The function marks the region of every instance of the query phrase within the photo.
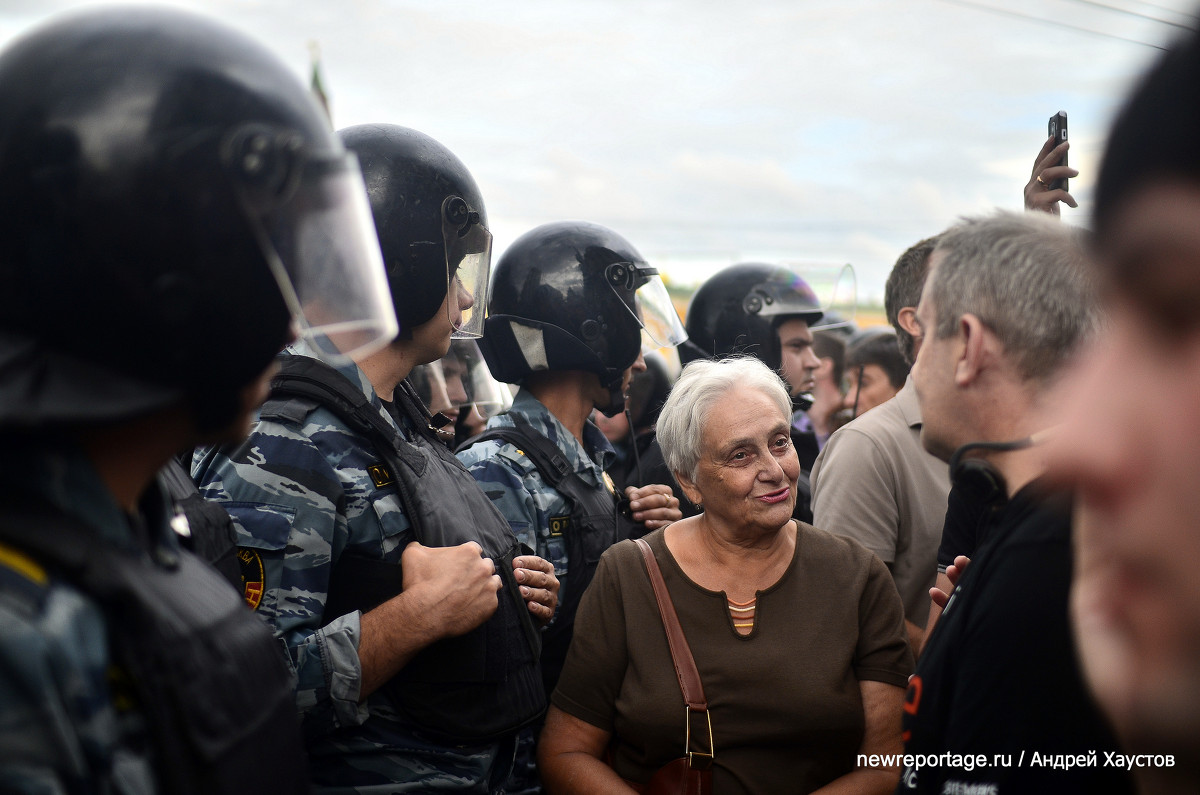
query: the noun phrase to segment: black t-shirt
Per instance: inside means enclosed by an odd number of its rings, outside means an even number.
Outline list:
[[[918,757],[905,767],[897,792],[950,793],[1134,793],[1128,772],[1104,765],[1104,752],[1119,751],[1118,743],[1087,692],[1077,665],[1067,609],[1072,567],[1069,499],[1044,494],[1036,482],[1021,490],[986,522],[986,539],[963,575],[922,654],[908,692],[904,718],[905,754]],[[1071,769],[1052,766],[1067,754],[1075,755]],[[1094,764],[1087,764],[1088,754],[1095,753]]]
[[[970,490],[958,484],[952,484],[947,501],[947,509],[940,543],[937,554],[938,571],[944,571],[960,555],[973,556],[986,540],[983,536],[993,522],[996,511],[1004,507],[1004,503],[980,498]]]

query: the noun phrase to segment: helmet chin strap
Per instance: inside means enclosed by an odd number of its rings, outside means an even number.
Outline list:
[[[608,382],[605,387],[608,392],[608,400],[606,405],[602,406],[596,406],[598,410],[607,417],[612,417],[624,411],[626,403],[626,397],[623,390],[624,372],[622,371],[613,379]]]

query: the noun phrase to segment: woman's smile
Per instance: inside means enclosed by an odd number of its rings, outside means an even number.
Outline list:
[[[769,504],[774,504],[787,501],[790,495],[791,491],[790,487],[786,486],[781,489],[758,497],[758,499]]]

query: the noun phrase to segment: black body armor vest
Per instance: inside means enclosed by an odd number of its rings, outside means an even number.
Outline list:
[[[573,623],[580,599],[594,575],[602,553],[618,541],[639,536],[645,529],[626,517],[621,509],[621,499],[605,490],[597,489],[582,479],[572,468],[561,450],[519,414],[508,413],[515,426],[491,428],[465,442],[459,449],[463,450],[481,441],[496,440],[509,443],[522,450],[538,470],[545,482],[563,496],[571,506],[571,520],[566,534],[567,568],[570,585],[566,597],[559,605],[554,622],[544,630],[541,661],[543,681],[547,694],[552,692],[561,672],[573,633]]]
[[[187,535],[180,535],[180,544],[214,567],[235,589],[238,593],[242,593],[244,586],[237,557],[236,532],[228,512],[218,503],[204,499],[180,462],[172,458],[159,474],[160,482],[178,510],[184,515],[187,523]]]
[[[425,732],[453,744],[490,741],[507,735],[542,718],[547,704],[537,665],[542,643],[513,573],[513,558],[523,554],[507,522],[462,465],[428,427],[430,416],[406,380],[396,390],[396,405],[419,429],[410,439],[387,422],[357,386],[320,361],[304,356],[283,356],[280,373],[272,380],[270,397],[259,415],[297,418],[322,405],[370,441],[384,469],[380,476],[394,482],[417,541],[429,547],[448,547],[474,540],[494,562],[503,584],[497,612],[481,626],[461,636],[441,640],[420,651],[384,688],[398,709]],[[333,565],[325,613],[335,617],[359,610],[365,612],[402,592],[402,572],[399,564],[344,552]]]
[[[241,596],[208,565],[186,550],[156,545],[152,551],[117,548],[101,540],[95,530],[48,504],[31,504],[24,498],[0,515],[0,540],[24,551],[97,602],[105,615],[113,663],[121,673],[120,695],[129,697],[145,719],[161,791],[180,794],[309,793],[307,759],[301,737],[292,681],[280,649],[266,626],[248,610]]]

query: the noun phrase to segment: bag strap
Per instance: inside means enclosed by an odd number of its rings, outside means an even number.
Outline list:
[[[649,576],[666,633],[670,651],[687,709],[687,735],[685,751],[690,767],[697,769],[711,768],[714,752],[711,719],[698,670],[662,575],[661,570],[649,545],[643,538],[636,538],[636,542],[642,554]],[[691,729],[693,714],[704,714],[707,727],[708,752],[692,752],[690,746]]]

